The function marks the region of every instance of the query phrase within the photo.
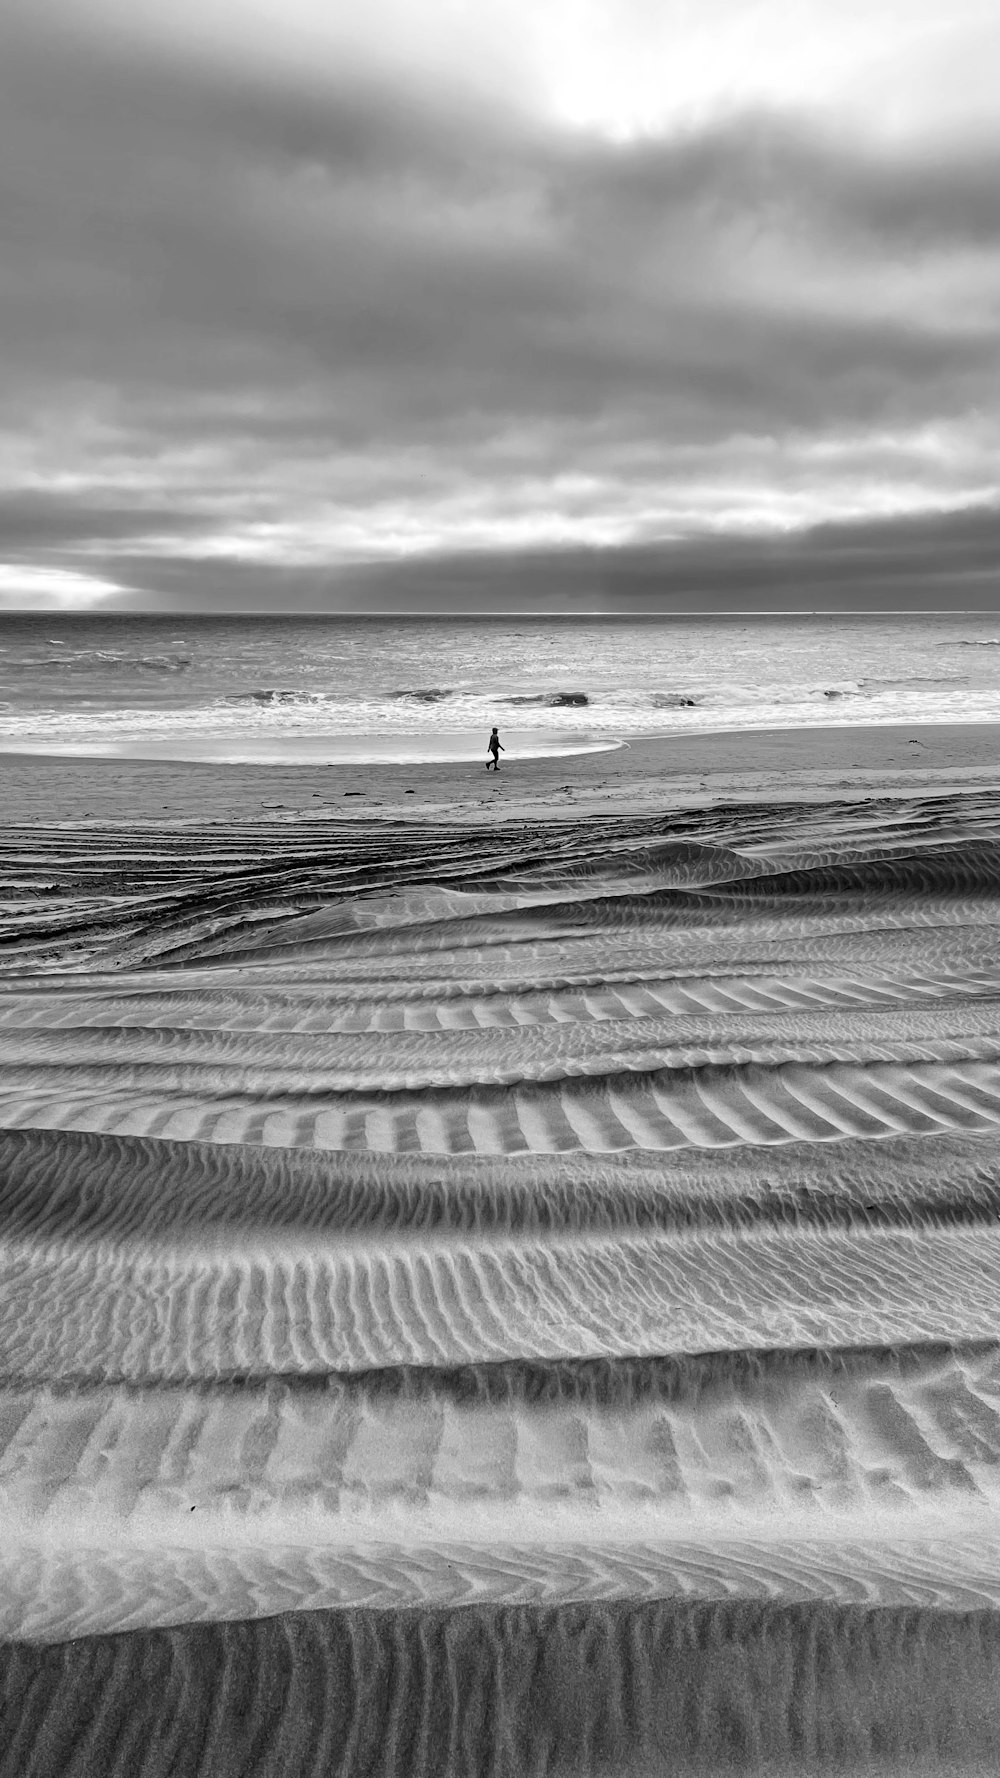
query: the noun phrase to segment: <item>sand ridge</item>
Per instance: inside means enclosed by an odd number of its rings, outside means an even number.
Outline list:
[[[630,1653],[643,1599],[660,1636],[731,1637],[742,1610],[751,1636],[789,1634],[864,1635],[899,1683],[897,1635],[979,1649],[1000,1605],[1000,1015],[1000,796],[984,789],[963,795],[723,805],[552,822],[362,822],[8,829],[0,849],[0,1632],[20,1646],[0,1660],[0,1697],[80,1672],[109,1697],[142,1658],[185,1672],[196,1624],[225,1664],[227,1623],[250,1661],[301,1637],[335,1665],[382,1635],[451,1646],[435,1612],[530,1613],[504,1621],[538,1664],[541,1612],[584,1612],[573,1635],[606,1643],[606,1698],[639,1663],[676,1656]],[[844,1629],[848,1610],[881,1610],[897,1629]],[[364,1735],[352,1717],[340,1754],[355,1771]]]
[[[216,1777],[220,1772],[321,1773],[387,1778],[403,1770],[420,1778],[473,1772],[508,1778],[543,1771],[642,1778],[651,1773],[842,1773],[859,1778],[898,1772],[988,1778],[1000,1757],[1000,1725],[995,1678],[999,1649],[996,1613],[805,1602],[788,1606],[743,1599],[724,1602],[647,1601],[400,1611],[318,1609],[274,1618],[76,1640],[55,1648],[17,1647],[0,1666],[0,1711],[12,1726],[0,1755],[1,1778],[90,1778],[94,1772],[126,1772],[133,1778]]]

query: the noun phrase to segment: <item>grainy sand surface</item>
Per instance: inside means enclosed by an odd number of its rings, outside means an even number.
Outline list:
[[[0,781],[5,819],[15,823],[121,821],[279,824],[352,816],[369,821],[435,813],[478,823],[598,813],[663,812],[680,806],[732,800],[804,800],[950,788],[1000,787],[1000,725],[979,723],[705,733],[641,739],[612,752],[531,759],[505,758],[499,775],[471,762],[413,765],[249,766],[0,754]]]
[[[352,773],[4,758],[0,882],[0,1688],[0,1775],[360,1773],[987,1772],[1000,1767],[1000,799],[995,730],[712,737],[510,769],[500,786],[424,768],[366,773],[365,808],[338,800]]]

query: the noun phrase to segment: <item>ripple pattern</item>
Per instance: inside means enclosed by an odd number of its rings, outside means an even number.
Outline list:
[[[59,1734],[45,1727],[51,1687],[93,1686],[107,1725],[140,1666],[186,1688],[196,1660],[313,1660],[329,1676],[378,1646],[388,1679],[381,1721],[324,1703],[325,1770],[403,1770],[389,1750],[402,1711],[429,1711],[428,1675],[467,1673],[477,1637],[500,1638],[522,1690],[567,1637],[596,1640],[595,1703],[685,1672],[680,1646],[735,1647],[736,1625],[789,1654],[785,1741],[741,1702],[733,1760],[813,1758],[824,1734],[801,1701],[825,1637],[848,1673],[853,1635],[899,1680],[898,1646],[992,1648],[1000,1590],[1000,802],[986,792],[966,796],[475,828],[424,823],[7,831],[0,843],[0,1442],[0,1694],[24,1770],[54,1771]],[[409,1749],[407,1770],[460,1771],[469,1722],[457,1703]],[[105,1770],[160,1772],[125,1722]],[[578,1769],[610,1771],[597,1728]],[[210,1771],[211,1734],[175,1769]],[[945,1712],[927,1742],[959,1757]],[[879,1752],[875,1729],[854,1748],[859,1760]],[[536,1770],[516,1749],[498,1771]],[[100,1729],[79,1746],[105,1758]]]

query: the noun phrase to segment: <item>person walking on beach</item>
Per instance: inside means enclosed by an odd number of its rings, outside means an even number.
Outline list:
[[[493,726],[488,743],[488,751],[492,756],[494,770],[499,771],[499,752],[505,750],[499,740],[497,727]],[[486,769],[491,769],[488,759]]]

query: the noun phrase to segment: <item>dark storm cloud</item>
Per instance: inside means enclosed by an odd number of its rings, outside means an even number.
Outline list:
[[[70,545],[77,548],[112,543],[134,543],[149,536],[188,538],[211,527],[211,521],[193,509],[174,505],[126,504],[102,500],[91,495],[67,496],[39,490],[24,490],[13,493],[0,492],[0,550],[7,559],[37,559],[37,553]]]
[[[623,155],[592,151],[585,158],[591,176],[581,184],[581,202],[608,211],[607,227],[622,219],[627,229],[679,210],[708,213],[717,220],[773,225],[849,242],[870,241],[880,253],[922,245],[1000,244],[1000,143],[986,144],[974,153],[902,151],[851,148],[828,132],[769,117],[747,116],[718,129],[677,142],[642,142]]]
[[[589,481],[570,518],[630,516],[644,486],[671,488],[685,450],[700,454],[684,475],[731,481],[741,436],[804,445],[927,428],[995,414],[999,387],[996,260],[1000,250],[1000,156],[995,145],[958,155],[866,151],[785,121],[750,116],[685,138],[623,145],[546,130],[515,110],[472,109],[455,95],[376,83],[203,69],[46,28],[25,14],[0,47],[0,345],[4,391],[0,423],[12,438],[34,440],[32,462],[95,478],[104,494],[62,502],[18,495],[0,522],[0,550],[109,546],[174,532],[198,552],[198,533],[215,522],[222,556],[256,523],[301,527],[306,550],[336,556],[346,526],[355,552],[392,553],[387,508],[425,516],[430,546],[447,550],[455,498],[501,546],[514,504],[543,500],[546,480],[576,470]],[[983,466],[909,463],[903,443],[897,480],[924,480],[929,504],[983,494]],[[121,565],[139,589],[171,580],[158,549]],[[120,500],[106,495],[118,472],[133,492]]]
[[[601,613],[793,609],[1000,609],[1000,507],[999,503],[967,511],[812,527],[777,537],[743,534],[608,548],[575,548],[453,554],[415,562],[358,566],[338,570],[259,567],[240,560],[192,559],[148,563],[137,557],[120,564],[135,581],[146,580],[145,590],[110,603],[154,610],[165,602],[178,609],[240,610],[250,604],[261,610],[322,609],[451,613],[483,609]]]
[[[1000,603],[1000,504],[974,511],[895,520],[820,526],[777,537],[739,535],[585,551],[522,552],[498,568],[496,558],[462,559],[423,564],[418,575],[381,567],[356,580],[376,603],[381,588],[387,595],[418,592],[427,599],[442,598],[442,609],[462,609],[470,597],[493,596],[503,584],[510,594],[529,591],[528,608],[552,586],[569,610],[578,596],[598,610],[784,608],[815,604],[833,609],[869,603],[874,608],[994,607]]]

